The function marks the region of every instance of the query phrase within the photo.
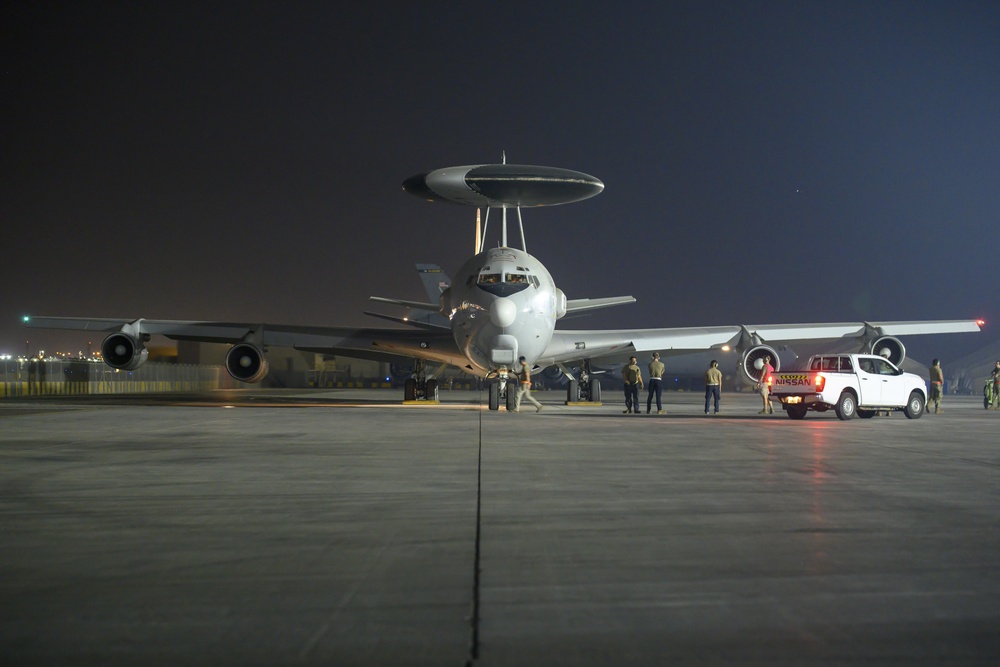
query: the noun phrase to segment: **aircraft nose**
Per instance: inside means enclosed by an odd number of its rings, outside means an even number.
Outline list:
[[[517,312],[517,306],[510,298],[497,298],[490,307],[490,318],[494,325],[503,328],[510,326],[516,320]]]

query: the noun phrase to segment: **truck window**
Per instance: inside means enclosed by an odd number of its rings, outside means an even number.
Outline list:
[[[872,374],[877,374],[872,359],[865,358],[859,361],[860,370],[864,372]]]
[[[845,356],[840,358],[840,367],[842,371],[849,372],[853,371],[853,369],[850,357]]]
[[[828,371],[838,371],[838,357],[828,357],[824,359],[823,370]]]
[[[895,369],[883,359],[875,359],[874,362],[877,369],[878,374],[883,375],[896,375],[897,373],[896,369]]]

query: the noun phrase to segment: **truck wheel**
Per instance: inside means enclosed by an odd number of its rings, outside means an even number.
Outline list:
[[[858,409],[857,414],[860,418],[864,419],[868,419],[873,418],[877,414],[877,410],[862,409]]]
[[[924,399],[920,392],[915,391],[910,394],[906,405],[903,410],[906,417],[912,419],[917,419],[924,413]]]
[[[788,417],[794,420],[800,420],[804,418],[807,412],[806,406],[802,405],[797,405],[793,406],[789,406],[786,410]]]
[[[836,413],[839,419],[846,421],[852,419],[855,415],[857,408],[856,400],[853,394],[845,391],[840,397],[835,408]]]

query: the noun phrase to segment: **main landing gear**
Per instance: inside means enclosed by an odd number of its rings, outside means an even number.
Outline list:
[[[439,404],[438,382],[436,377],[426,378],[426,366],[424,360],[416,359],[415,364],[414,375],[404,382],[404,404],[420,403],[425,404]]]
[[[601,387],[600,382],[592,371],[590,361],[585,359],[581,364],[579,379],[572,376],[566,368],[559,366],[568,377],[566,405],[589,406],[601,405]]]

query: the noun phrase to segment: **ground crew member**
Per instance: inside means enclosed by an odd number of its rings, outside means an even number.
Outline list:
[[[655,393],[657,408],[657,414],[663,414],[661,399],[662,391],[662,378],[665,368],[663,363],[659,361],[659,355],[657,351],[652,354],[652,359],[648,366],[650,376],[648,389],[647,408],[646,413],[650,414],[652,405],[652,401]]]
[[[931,404],[933,404],[935,413],[940,412],[940,404],[942,399],[944,378],[939,359],[936,358],[932,360],[932,364],[929,370],[930,394],[928,404],[928,413]]]
[[[709,414],[710,402],[714,396],[714,414],[718,414],[720,410],[721,385],[723,377],[721,372],[718,368],[718,362],[712,359],[710,366],[705,375],[706,390],[705,395],[705,415]]]
[[[637,357],[631,356],[629,364],[622,368],[622,375],[624,382],[625,401],[626,409],[623,413],[630,413],[639,414],[638,392],[639,388],[643,386],[643,380],[641,374],[641,369],[637,366]]]
[[[761,377],[757,384],[757,388],[762,398],[763,404],[763,409],[757,414],[773,414],[774,412],[769,396],[770,392],[770,386],[769,381],[774,371],[774,367],[770,363],[770,356],[768,355],[763,359],[762,372]]]
[[[520,370],[517,373],[519,381],[519,385],[515,400],[515,405],[514,412],[519,412],[522,399],[525,398],[531,403],[536,406],[536,412],[540,412],[543,406],[531,395],[531,387],[532,385],[530,368],[526,361],[525,356],[519,357]]]
[[[994,368],[991,374],[993,381],[993,393],[992,408],[1000,410],[1000,360],[997,360]]]

